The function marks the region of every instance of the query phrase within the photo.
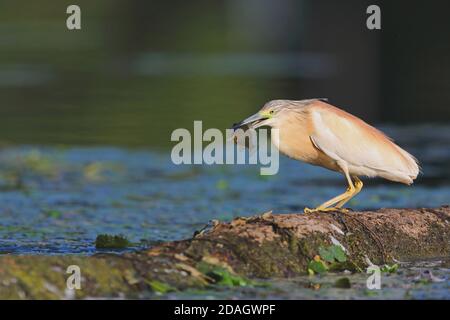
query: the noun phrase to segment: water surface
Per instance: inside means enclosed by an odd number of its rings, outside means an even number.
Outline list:
[[[102,233],[123,234],[138,246],[147,246],[155,242],[187,238],[212,219],[227,221],[237,216],[247,216],[272,210],[276,213],[299,212],[306,206],[315,206],[345,190],[345,180],[339,174],[282,157],[278,174],[273,176],[259,176],[259,166],[251,165],[174,165],[170,158],[170,150],[131,149],[108,147],[64,147],[6,146],[0,152],[0,248],[3,253],[26,254],[64,254],[68,253],[91,254],[95,252],[94,242],[97,235]],[[366,180],[366,188],[348,205],[355,209],[374,209],[384,207],[433,207],[448,204],[450,197],[450,139],[444,133],[450,130],[446,127],[440,128],[440,139],[434,139],[432,143],[426,142],[433,128],[425,126],[421,128],[385,128],[403,145],[421,160],[423,173],[412,187],[380,180]]]
[[[241,165],[237,166],[175,165],[170,161],[170,150],[132,149],[113,147],[65,147],[10,145],[0,149],[0,254],[75,254],[90,255],[100,251],[95,248],[95,237],[103,233],[124,235],[133,242],[132,250],[149,247],[161,241],[176,240],[188,238],[212,219],[228,221],[237,216],[247,216],[272,210],[276,213],[301,212],[305,206],[314,206],[346,190],[345,181],[339,174],[282,157],[278,175],[264,177],[259,175],[259,166]],[[264,286],[237,288],[216,288],[209,290],[172,293],[156,298],[318,298],[450,298],[449,264],[418,262],[401,267],[398,274],[383,275],[383,290],[374,292],[365,288],[366,274],[330,274],[324,277],[304,277],[266,281]],[[364,191],[348,204],[355,209],[375,209],[383,207],[435,207],[450,203],[450,141],[447,127],[433,128],[429,126],[412,128],[386,127],[386,131],[398,139],[400,144],[419,157],[424,172],[412,187],[380,180],[366,180]],[[352,284],[350,289],[335,288],[335,280],[347,276]],[[430,270],[436,276],[433,280],[429,275]]]

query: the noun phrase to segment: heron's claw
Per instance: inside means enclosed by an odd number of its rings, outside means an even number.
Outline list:
[[[348,213],[349,211],[348,209],[335,207],[322,208],[318,207],[313,209],[307,208],[304,209],[304,213],[308,213],[321,212],[335,212]]]

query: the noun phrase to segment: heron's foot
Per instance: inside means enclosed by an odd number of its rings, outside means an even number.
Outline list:
[[[336,207],[332,207],[322,208],[318,207],[313,209],[307,208],[304,209],[304,213],[324,212],[335,212],[348,213],[349,211],[348,209]]]

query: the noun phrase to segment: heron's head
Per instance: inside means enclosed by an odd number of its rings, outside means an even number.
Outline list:
[[[236,129],[244,127],[251,128],[255,129],[263,126],[280,127],[283,120],[291,112],[297,112],[312,102],[319,100],[326,100],[324,99],[309,99],[307,100],[273,100],[266,103],[258,112],[242,121],[233,125],[233,129],[237,130]]]
[[[282,102],[286,100],[274,100],[267,103],[256,113],[240,122],[233,125],[233,129],[237,129],[239,128],[246,127],[255,129],[264,126],[272,126],[276,121],[278,116],[284,107],[285,103]]]

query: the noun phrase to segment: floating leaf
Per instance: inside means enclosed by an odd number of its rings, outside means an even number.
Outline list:
[[[319,253],[323,260],[324,260],[331,263],[335,261],[335,260],[339,262],[344,262],[347,260],[346,255],[344,251],[341,246],[337,245],[331,245],[331,246],[324,248],[326,247],[320,247],[319,249]]]
[[[333,245],[332,248],[335,259],[339,262],[344,262],[347,260],[346,255],[344,251],[341,246],[337,245]]]
[[[334,262],[334,255],[331,249],[329,248],[320,247],[319,250],[319,254],[321,257],[323,259],[328,262]]]
[[[310,261],[308,265],[308,271],[311,275],[311,271],[313,272],[312,274],[317,273],[322,274],[327,272],[328,270],[328,266],[323,262],[325,261],[313,259],[315,260]]]
[[[397,265],[399,264],[388,265],[386,264],[380,268],[381,272],[388,273],[393,273],[397,272],[399,266]]]

